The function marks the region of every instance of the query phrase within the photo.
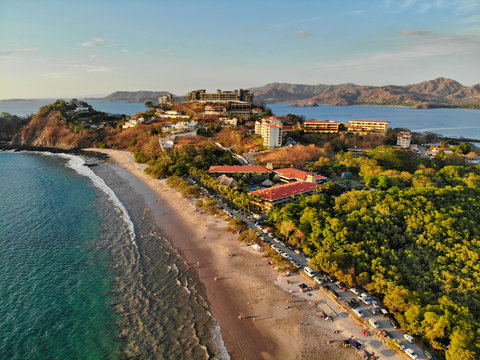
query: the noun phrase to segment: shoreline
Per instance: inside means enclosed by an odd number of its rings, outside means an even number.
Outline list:
[[[139,184],[134,184],[131,179],[124,178],[119,171],[117,175],[127,180],[137,194],[148,197],[151,213],[169,242],[174,246],[196,272],[205,289],[209,308],[220,327],[220,331],[225,345],[232,359],[294,359],[298,358],[313,359],[353,359],[358,355],[339,346],[328,345],[325,340],[332,336],[329,327],[315,326],[303,327],[298,325],[314,319],[315,307],[309,301],[295,298],[275,283],[280,276],[266,264],[265,259],[258,255],[248,246],[237,241],[236,236],[226,231],[227,222],[222,219],[196,212],[190,200],[182,198],[179,193],[167,186],[164,180],[156,180],[144,173],[141,165],[134,163],[132,154],[119,151],[99,149],[101,153],[109,155],[112,163],[125,171],[145,188],[139,189]],[[156,198],[154,204],[150,197],[153,193]]]

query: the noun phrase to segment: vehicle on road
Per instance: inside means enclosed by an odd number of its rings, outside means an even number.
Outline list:
[[[351,288],[348,290],[358,296],[360,294],[358,290],[354,288]]]
[[[404,338],[410,343],[413,343],[414,341],[414,340],[413,336],[408,334],[404,334]]]
[[[393,319],[392,319],[389,321],[391,325],[394,329],[398,329],[399,327],[398,323]]]
[[[307,267],[304,268],[304,272],[310,277],[314,277],[315,276],[314,272],[311,268],[307,266]]]
[[[418,359],[418,355],[416,355],[416,353],[411,349],[409,348],[405,350],[405,352],[410,358],[414,359]]]
[[[363,318],[364,316],[363,312],[360,309],[356,308],[351,310],[359,317]]]
[[[364,303],[366,305],[370,305],[371,303],[369,299],[368,298],[360,297],[359,295],[358,299]]]

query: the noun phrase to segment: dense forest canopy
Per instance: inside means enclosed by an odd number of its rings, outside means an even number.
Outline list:
[[[434,348],[445,351],[447,359],[478,359],[480,355],[480,191],[478,184],[479,167],[448,166],[433,172],[432,177],[439,179],[443,187],[431,186],[400,188],[396,186],[384,191],[378,190],[351,191],[335,198],[324,191],[304,198],[298,204],[290,204],[272,211],[270,221],[289,242],[303,248],[312,258],[312,265],[336,275],[350,286],[361,286],[378,295],[392,312],[405,330],[425,338]],[[477,179],[472,184],[466,179]]]

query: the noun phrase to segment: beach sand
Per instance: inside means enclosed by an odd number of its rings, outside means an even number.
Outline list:
[[[109,155],[118,175],[128,182],[135,192],[144,197],[148,206],[152,209],[152,214],[167,238],[196,270],[201,281],[205,286],[210,309],[220,326],[224,342],[233,359],[355,359],[359,356],[351,349],[344,349],[340,344],[340,337],[332,334],[333,324],[324,322],[315,317],[316,308],[313,302],[293,296],[276,284],[282,275],[269,266],[264,258],[250,247],[237,241],[237,236],[227,231],[227,220],[197,212],[190,200],[182,198],[179,193],[169,188],[163,180],[153,179],[143,172],[144,165],[134,163],[132,153],[112,150],[87,149],[94,151],[100,151]],[[334,340],[332,344],[327,344],[327,340]]]

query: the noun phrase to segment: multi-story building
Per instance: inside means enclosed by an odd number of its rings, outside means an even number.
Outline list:
[[[374,132],[385,133],[387,132],[387,128],[389,123],[388,121],[378,120],[354,120],[347,122],[347,127],[348,131],[362,135]]]
[[[249,104],[253,104],[253,93],[248,90],[243,89],[231,91],[221,91],[219,88],[216,93],[206,93],[206,89],[199,89],[201,90],[192,91],[187,94],[186,99],[187,101],[210,102],[226,102],[237,101],[244,102]]]
[[[281,169],[277,169],[273,170],[279,177],[281,181],[287,182],[298,181],[307,182],[317,184],[321,183],[327,180],[327,178],[321,175],[301,170],[294,168],[283,168]]]
[[[409,148],[411,144],[411,133],[408,131],[402,131],[397,137],[397,146],[399,146],[402,148]]]
[[[296,182],[275,186],[268,188],[254,191],[250,192],[250,194],[259,196],[261,198],[261,202],[255,204],[265,209],[269,209],[273,207],[279,205],[283,205],[295,201],[295,198],[301,195],[309,195],[313,193],[316,189],[317,185],[308,182],[296,181]]]
[[[279,119],[274,117],[270,117],[255,122],[255,134],[262,136],[263,140],[263,145],[268,148],[281,147],[282,143],[282,124]]]
[[[304,122],[304,130],[307,132],[311,132],[332,133],[338,133],[339,131],[340,122],[328,120],[309,120]]]

